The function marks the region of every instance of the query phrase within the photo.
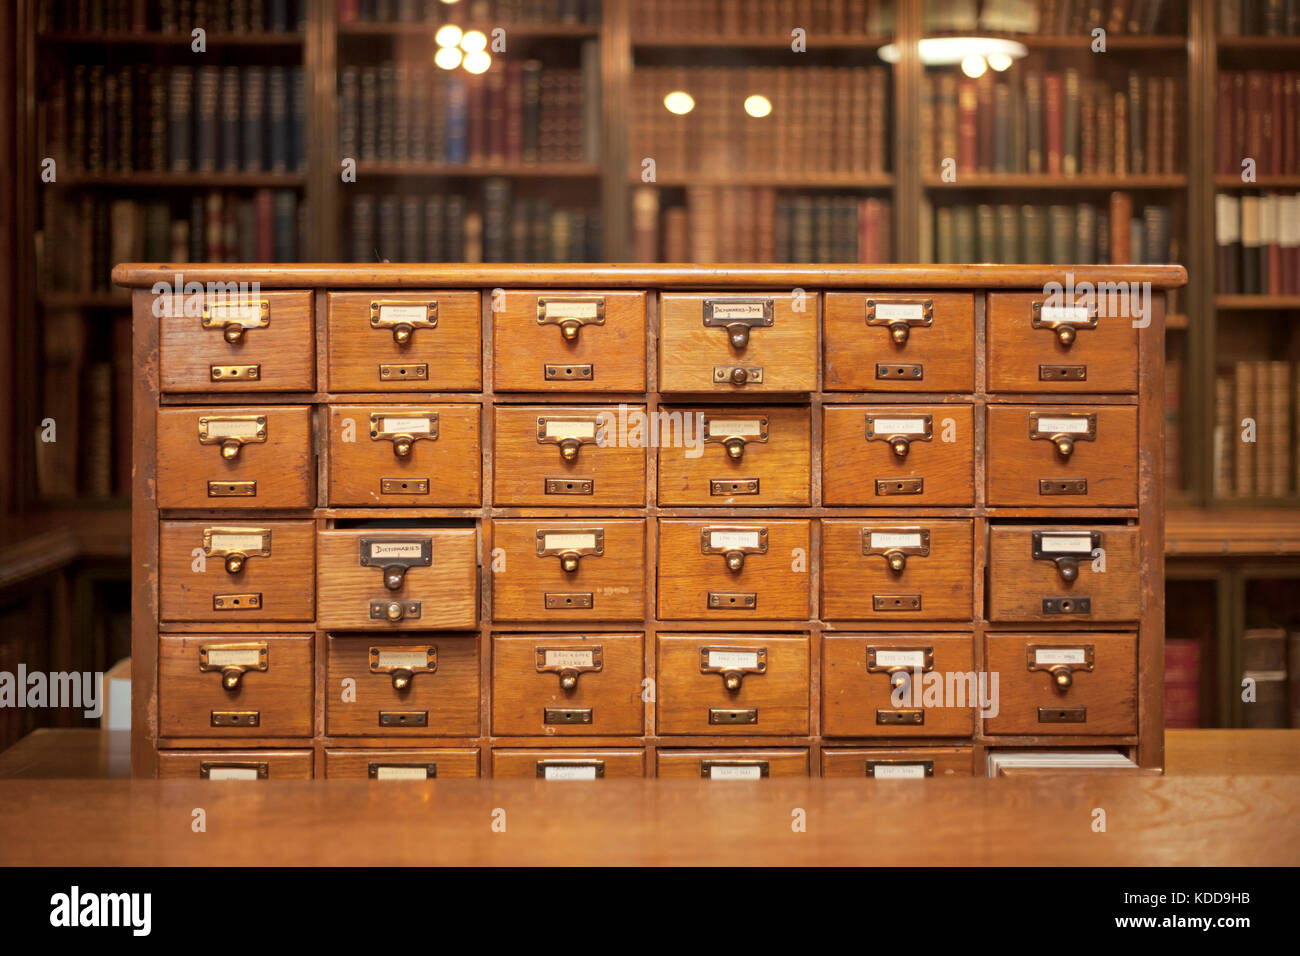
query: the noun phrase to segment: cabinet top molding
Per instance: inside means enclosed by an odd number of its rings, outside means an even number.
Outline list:
[[[113,283],[124,287],[150,288],[159,281],[171,285],[179,273],[185,282],[224,282],[253,272],[264,288],[317,287],[340,288],[398,287],[437,288],[511,286],[684,288],[755,287],[827,289],[1038,288],[1053,280],[1067,287],[1072,283],[1150,283],[1154,289],[1178,288],[1187,284],[1187,270],[1179,265],[1124,266],[1106,265],[884,265],[602,264],[376,264],[310,263],[277,265],[248,263],[121,263],[112,270]]]

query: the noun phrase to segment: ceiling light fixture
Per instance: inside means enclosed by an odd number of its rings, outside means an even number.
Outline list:
[[[1006,39],[982,37],[937,37],[920,39],[917,50],[923,66],[940,66],[961,64],[970,57],[978,57],[996,70],[1000,69],[995,60],[1006,63],[1001,69],[1007,69],[1014,60],[1022,59],[1029,54],[1025,44]],[[884,62],[892,64],[899,62],[901,52],[898,44],[892,43],[878,49],[878,54]],[[1007,59],[1002,60],[999,55]]]

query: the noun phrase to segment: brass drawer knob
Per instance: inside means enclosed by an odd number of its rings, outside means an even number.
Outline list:
[[[743,349],[748,345],[750,338],[750,326],[743,324],[734,324],[726,326],[730,345],[736,349]]]
[[[403,436],[393,440],[393,450],[396,457],[401,458],[405,458],[409,457],[413,446],[413,439]]]
[[[578,680],[578,671],[571,669],[563,669],[560,673],[560,686],[565,691],[571,691],[576,688]]]
[[[1074,449],[1075,443],[1073,438],[1067,435],[1054,435],[1053,442],[1058,454],[1063,458],[1069,459]]]
[[[1071,687],[1073,682],[1072,670],[1069,666],[1061,665],[1050,668],[1050,673],[1057,688],[1063,691]]]
[[[391,673],[391,678],[393,689],[400,692],[409,688],[411,684],[414,674],[411,670],[404,668],[396,668]]]
[[[746,383],[748,379],[748,371],[743,367],[737,366],[732,369],[730,377],[733,383],[742,385]]]
[[[1069,325],[1060,325],[1056,330],[1058,340],[1062,346],[1067,348],[1071,346],[1076,339],[1077,334],[1074,328]]]
[[[1078,575],[1078,562],[1077,558],[1066,556],[1060,556],[1054,559],[1058,573],[1062,580],[1068,583],[1077,579]]]
[[[233,460],[239,455],[242,443],[232,438],[222,442],[221,449],[221,454],[224,459],[229,460]]]
[[[896,574],[901,574],[906,566],[907,555],[903,551],[895,550],[891,550],[885,555],[889,569]]]
[[[742,438],[734,437],[726,440],[724,446],[728,457],[733,460],[739,460],[743,458],[745,447],[745,440]]]
[[[565,319],[560,324],[560,329],[563,339],[567,342],[575,342],[579,339],[582,323],[575,319]]]
[[[895,456],[901,459],[906,457],[909,451],[910,443],[908,439],[901,437],[894,437],[891,441],[891,448]]]
[[[224,562],[225,570],[231,574],[236,574],[242,571],[246,560],[245,555],[238,553],[231,553],[226,556]]]
[[[725,555],[725,559],[728,570],[734,573],[738,573],[743,570],[745,555],[743,551],[728,551]]]
[[[237,666],[229,666],[222,669],[222,685],[226,690],[233,691],[238,689],[244,672],[244,668]]]
[[[404,346],[411,340],[413,333],[413,327],[408,324],[403,323],[393,326],[392,331],[393,338],[395,343],[400,346]]]
[[[407,570],[405,566],[397,565],[383,567],[383,579],[385,587],[390,590],[397,590],[401,588],[404,582],[404,577]]]
[[[896,345],[901,346],[905,345],[908,341],[910,334],[910,327],[908,323],[904,322],[896,322],[889,325],[890,335],[892,340]]]
[[[581,442],[575,438],[565,438],[559,442],[560,453],[563,460],[567,462],[572,462],[577,460],[581,446]]]
[[[560,558],[562,570],[567,573],[575,573],[579,568],[581,554],[574,551],[561,553]]]
[[[724,686],[728,692],[736,692],[741,688],[743,679],[743,672],[730,670],[723,672]]]
[[[244,330],[243,326],[237,323],[227,323],[223,329],[223,336],[226,341],[231,344],[238,344],[244,339]]]

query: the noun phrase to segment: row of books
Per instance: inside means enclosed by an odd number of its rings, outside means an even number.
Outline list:
[[[945,159],[956,159],[956,182],[966,173],[1043,173],[1062,176],[1100,174],[1174,174],[1180,165],[1180,115],[1185,109],[1175,77],[1129,71],[1120,84],[1082,77],[1078,70],[1051,71],[1028,69],[1004,74],[986,73],[978,80],[959,75],[955,70],[925,73],[921,104],[921,162],[924,175],[938,177]]]
[[[1221,175],[1239,176],[1244,173],[1243,160],[1253,160],[1255,175],[1283,175],[1300,173],[1300,124],[1296,121],[1300,108],[1300,72],[1223,71],[1218,74],[1216,109],[1216,172]]]
[[[1300,0],[1218,0],[1218,33],[1222,35],[1232,35],[1300,36]]]
[[[306,158],[306,113],[304,77],[302,67],[224,66],[113,66],[77,64],[55,81],[43,104],[41,140],[48,154],[74,171],[99,172],[167,171],[174,172],[290,172],[304,169]]]
[[[582,69],[544,67],[540,61],[498,61],[483,75],[441,70],[431,64],[387,61],[378,66],[344,67],[339,74],[339,156],[384,163],[427,162],[453,164],[474,163],[597,162],[599,157],[599,69],[594,43],[586,43]]]
[[[1270,192],[1260,195],[1215,194],[1216,291],[1220,294],[1300,295],[1300,193],[1283,194]]]
[[[988,262],[992,263],[1119,264],[1154,264],[1178,261],[1171,232],[1169,207],[1150,203],[1137,210],[1129,193],[1113,193],[1106,208],[1091,203],[1038,205],[989,204],[936,206],[932,240],[922,228],[922,251],[925,261],[943,263]]]
[[[1300,631],[1279,627],[1246,628],[1242,636],[1242,678],[1254,681],[1254,701],[1243,699],[1243,725],[1248,728],[1300,728]]]
[[[176,204],[165,200],[140,201],[80,193],[70,197],[51,190],[44,194],[43,226],[36,236],[38,274],[43,292],[102,293],[116,291],[109,280],[112,267],[119,262],[290,262],[298,260],[305,227],[306,208],[295,189],[261,189],[246,193],[223,191],[196,192]]]
[[[1298,377],[1291,362],[1243,360],[1217,370],[1215,381],[1215,422],[1213,438],[1214,491],[1219,497],[1286,497],[1292,489],[1296,466],[1293,437]]]
[[[601,260],[601,216],[594,210],[554,207],[548,199],[511,198],[504,181],[488,180],[480,203],[473,204],[460,194],[419,196],[358,194],[350,200],[348,239],[351,259],[356,262],[592,262]]]
[[[923,29],[927,32],[966,32],[978,29],[991,32],[1041,34],[1050,36],[1085,35],[1099,28],[1115,34],[1153,34],[1185,31],[1185,4],[1160,0],[927,0],[924,6]]]
[[[311,0],[149,0],[39,0],[37,11],[38,32],[109,33],[143,32],[190,33],[196,26],[212,33],[275,32],[302,30]]]
[[[661,205],[661,191],[649,186],[636,189],[633,199],[634,259],[649,262],[776,262],[781,263],[842,262],[879,263],[891,261],[891,203],[886,199],[849,196],[788,194],[772,188],[698,186],[685,189],[685,204]]]
[[[1201,641],[1193,637],[1179,637],[1167,635],[1164,642],[1165,654],[1164,694],[1166,728],[1196,728],[1200,726],[1200,695]]]
[[[633,174],[643,176],[647,159],[654,159],[656,178],[753,173],[882,173],[888,166],[888,74],[884,67],[850,68],[826,67],[785,68],[637,67],[632,76],[633,125],[630,156]],[[688,92],[696,105],[685,115],[674,114],[665,106],[665,96],[674,91]],[[746,112],[745,101],[755,95],[767,98],[771,112],[758,118]]]
[[[53,309],[44,314],[42,326],[42,385],[40,418],[53,420],[53,435],[45,424],[34,429],[37,492],[43,500],[56,501],[79,497],[130,497],[131,463],[130,419],[133,372],[130,310],[113,310],[108,321],[90,320],[78,310]]]
[[[601,16],[601,0],[462,0],[458,3],[447,0],[337,0],[338,21],[342,24],[358,22],[434,23],[455,22],[459,24],[528,25],[540,24],[557,25],[599,24]]]
[[[802,28],[813,47],[821,36],[880,36],[893,31],[893,0],[644,0],[630,5],[632,36],[665,39],[703,35],[751,36],[791,38],[791,30]]]

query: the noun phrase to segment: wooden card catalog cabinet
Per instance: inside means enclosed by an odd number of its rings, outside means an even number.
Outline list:
[[[119,265],[114,280],[134,291],[134,439],[133,770],[139,775],[253,783],[315,776],[401,785],[483,775],[585,787],[620,778],[679,777],[728,788],[812,775],[939,786],[947,778],[987,773],[990,755],[1081,748],[1147,771],[1162,768],[1162,525],[1164,292],[1187,281],[1181,267],[855,266],[375,266]],[[208,290],[192,301],[153,294],[177,275]]]

